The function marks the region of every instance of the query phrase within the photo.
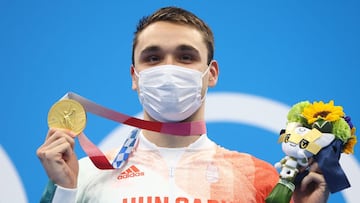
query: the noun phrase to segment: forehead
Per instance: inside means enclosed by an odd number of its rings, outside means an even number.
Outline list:
[[[143,30],[138,36],[138,41],[134,51],[135,57],[138,56],[141,51],[149,47],[153,47],[155,46],[165,50],[170,49],[174,49],[179,46],[184,45],[190,46],[198,50],[201,54],[207,55],[207,49],[206,44],[202,35],[198,30],[191,26],[181,24],[177,24],[168,22],[163,22],[159,21],[161,22],[156,22],[150,25]]]

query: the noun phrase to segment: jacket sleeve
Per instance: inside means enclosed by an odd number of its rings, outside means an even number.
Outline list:
[[[62,187],[55,184],[50,180],[49,181],[41,197],[40,202],[41,203],[63,203],[61,202],[75,203],[76,201],[76,197],[77,189],[71,189]]]

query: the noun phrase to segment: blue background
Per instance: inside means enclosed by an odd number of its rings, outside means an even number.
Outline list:
[[[289,106],[301,100],[335,100],[335,105],[342,105],[346,113],[350,115],[355,125],[360,125],[360,109],[358,105],[360,78],[360,2],[355,0],[341,1],[216,1],[187,0],[169,1],[164,0],[102,1],[39,1],[0,0],[0,82],[1,132],[0,143],[14,164],[24,185],[29,202],[37,202],[48,179],[35,153],[44,140],[47,130],[47,113],[52,104],[68,91],[73,91],[105,106],[129,115],[135,115],[141,111],[136,92],[132,91],[129,73],[133,32],[139,19],[160,7],[168,5],[180,6],[194,12],[211,26],[215,35],[215,57],[220,63],[220,77],[218,85],[209,92],[239,92],[258,96],[277,101]],[[256,127],[234,123],[209,123],[209,136],[228,148],[248,152],[273,163],[283,156],[280,148],[273,133]],[[119,124],[90,115],[86,133],[94,143],[98,143]],[[256,134],[268,134],[265,144],[255,145]],[[345,202],[340,192],[330,196],[329,202]],[[85,155],[78,145],[76,149],[79,157]],[[357,144],[355,155],[359,161],[360,153]]]

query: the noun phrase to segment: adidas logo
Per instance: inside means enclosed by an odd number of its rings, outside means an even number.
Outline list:
[[[144,176],[144,172],[142,172],[134,165],[132,165],[124,171],[122,172],[121,173],[117,178],[119,180],[123,179],[136,177],[143,176]]]

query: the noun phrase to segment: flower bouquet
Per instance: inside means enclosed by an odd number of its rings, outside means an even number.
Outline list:
[[[279,181],[272,191],[266,199],[266,203],[289,203],[296,186],[307,173],[310,165],[312,161],[317,162],[320,169],[323,174],[330,192],[335,193],[351,186],[346,176],[339,163],[340,153],[352,154],[357,140],[355,134],[355,128],[352,123],[350,117],[345,115],[341,106],[334,106],[333,100],[328,103],[303,101],[296,104],[289,111],[287,117],[288,122],[286,128],[281,130],[279,140],[282,145],[282,150],[286,155],[282,160],[275,164],[275,167],[281,170],[279,176]]]

